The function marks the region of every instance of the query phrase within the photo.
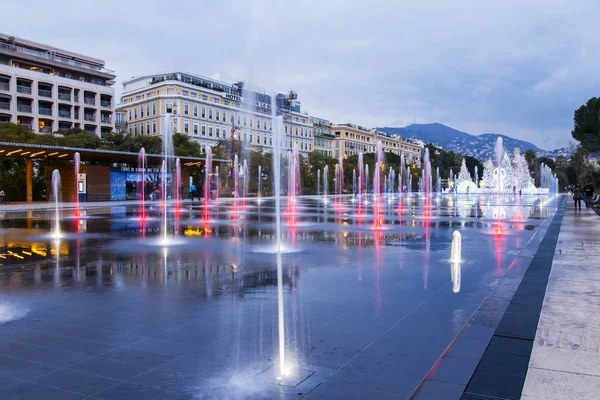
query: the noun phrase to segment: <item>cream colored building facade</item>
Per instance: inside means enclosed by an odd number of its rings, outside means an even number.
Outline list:
[[[399,155],[404,155],[407,164],[412,164],[417,166],[421,166],[421,157],[423,146],[405,139],[399,136],[392,136],[378,131],[351,124],[338,124],[332,126],[333,135],[335,136],[333,148],[333,156],[336,158],[340,156],[345,157],[359,154],[360,152],[367,153],[374,153],[377,141],[381,140],[384,152],[390,152]]]
[[[174,131],[186,134],[201,145],[203,151],[209,146],[216,146],[221,140],[240,140],[246,148],[260,148],[269,152],[273,145],[273,126],[270,95],[245,89],[243,82],[233,83],[183,72],[177,71],[161,74],[146,75],[123,82],[124,90],[117,111],[117,130],[127,131],[130,135],[161,135],[164,131],[164,116],[170,112]],[[276,98],[277,114],[283,116],[283,123],[287,138],[285,147],[291,150],[296,143],[300,152],[306,154],[314,149],[313,127],[309,115],[301,112],[300,105],[294,92],[288,94],[278,94]]]
[[[99,136],[112,131],[115,123],[113,115],[115,105],[113,84],[116,76],[114,71],[104,68],[104,61],[65,50],[0,33],[0,122],[11,122],[25,126],[38,133],[52,133],[57,131],[78,128]]]

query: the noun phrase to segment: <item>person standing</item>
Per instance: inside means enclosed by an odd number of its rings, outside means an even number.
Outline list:
[[[581,201],[583,197],[583,193],[581,189],[580,183],[576,183],[576,184],[573,189],[573,196],[575,211],[579,206],[579,210],[581,210]]]
[[[196,194],[196,186],[192,183],[191,182],[189,189],[190,202],[191,201],[193,201],[194,197]]]
[[[583,188],[583,192],[585,204],[587,209],[591,209],[591,201],[594,194],[594,188],[590,181],[588,182],[586,186]]]

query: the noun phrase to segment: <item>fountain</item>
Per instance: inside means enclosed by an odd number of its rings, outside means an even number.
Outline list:
[[[205,166],[204,189],[204,201],[206,206],[211,197],[212,179],[213,174],[212,173],[212,169],[213,159],[212,150],[211,146],[206,146],[206,162]]]
[[[426,146],[424,153],[424,160],[423,158],[424,165],[422,179],[422,188],[424,192],[426,197],[430,197],[432,189],[432,179],[431,166],[429,150]]]
[[[175,192],[175,201],[176,199],[175,208],[176,212],[178,213],[180,212],[180,208],[182,197],[182,193],[181,170],[181,165],[180,160],[181,159],[177,158],[175,164],[175,173],[174,186],[172,189],[172,193]]]
[[[215,191],[214,198],[215,202],[217,202],[219,197],[219,166],[216,166],[215,169],[215,180],[214,185]]]
[[[75,217],[79,217],[80,215],[79,198],[79,191],[78,186],[80,166],[80,155],[77,151],[76,153],[75,151],[73,159],[74,163],[74,171],[75,193]]]
[[[405,160],[404,153],[402,153],[400,159],[400,163],[399,178],[398,182],[399,186],[399,192],[404,192],[405,180],[407,178],[403,178],[404,172],[405,172],[406,164]]]
[[[356,195],[357,187],[357,178],[356,171],[357,170],[353,169],[352,187],[352,194],[355,195]]]
[[[461,235],[459,231],[453,231],[453,238],[451,246],[451,255],[450,259],[451,267],[451,275],[453,287],[453,292],[457,294],[460,290],[461,280],[462,246],[462,240]]]
[[[244,159],[243,164],[243,194],[244,202],[246,201],[245,200],[248,196],[248,189],[249,177],[250,179],[247,161],[248,160]]]
[[[462,242],[461,233],[458,231],[454,231],[453,234],[453,238],[451,246],[451,253],[450,262],[455,263],[461,263],[462,259]]]
[[[138,157],[138,168],[141,172],[141,181],[138,182],[137,190],[141,200],[141,205],[140,218],[142,221],[146,219],[145,206],[145,187],[146,183],[145,174],[147,166],[147,159],[144,147],[142,147],[139,152]]]
[[[363,187],[364,183],[363,184],[364,174],[364,166],[363,153],[359,151],[358,160],[358,180],[357,185],[358,183],[358,192],[359,196],[362,195],[363,191]]]
[[[436,191],[438,194],[438,196],[441,192],[441,179],[439,167],[437,167],[436,170]]]
[[[365,194],[368,194],[369,192],[369,166],[367,165],[365,165],[365,178],[364,182],[365,188]]]
[[[319,168],[317,171],[317,196],[321,195],[320,194],[321,180],[321,171]]]
[[[282,378],[286,375],[285,352],[285,324],[284,315],[283,282],[282,248],[281,225],[281,150],[283,143],[286,139],[283,127],[283,118],[276,115],[276,104],[272,103],[275,96],[271,95],[271,104],[273,132],[274,141],[273,142],[273,173],[274,185],[275,207],[277,266],[278,315],[279,355],[279,377]]]
[[[61,185],[61,179],[59,171],[55,169],[52,174],[51,189],[52,189],[51,193],[50,200],[54,202],[54,223],[51,235],[53,239],[57,240],[61,238],[62,235],[60,225],[60,219]]]
[[[338,160],[338,164],[336,166],[335,176],[336,180],[336,194],[340,195],[341,196],[343,194],[344,184],[343,158],[341,155]]]
[[[260,204],[260,199],[262,196],[262,169],[260,165],[258,166],[257,183],[257,195],[258,201]]]
[[[168,220],[168,215],[167,192],[167,160],[163,160],[161,167],[161,198],[162,196],[161,205],[163,214],[162,228],[162,245],[166,247],[169,243]]]
[[[407,166],[406,168],[407,174],[407,193],[410,194],[412,193],[412,175],[410,171],[410,167]]]
[[[238,184],[239,180],[239,166],[238,155],[236,154],[235,153],[234,158],[232,173],[233,183],[234,188],[233,195],[234,199],[237,199],[239,196],[239,188]]]
[[[328,165],[326,165],[323,169],[323,198],[325,203],[327,202],[328,188]]]

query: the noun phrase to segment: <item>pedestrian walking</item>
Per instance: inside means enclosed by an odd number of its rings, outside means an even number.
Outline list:
[[[580,183],[576,183],[576,184],[573,189],[573,196],[575,211],[579,206],[579,210],[581,210],[581,201],[583,197],[583,193],[581,188]]]
[[[190,199],[192,202],[196,194],[196,186],[192,183],[191,182],[189,189],[189,193]]]
[[[590,181],[589,181],[583,189],[583,192],[585,204],[587,209],[591,209],[591,204],[592,198],[594,194],[594,188]]]
[[[4,190],[0,190],[0,203],[6,203],[6,204],[10,203],[9,199],[8,198],[5,194]]]

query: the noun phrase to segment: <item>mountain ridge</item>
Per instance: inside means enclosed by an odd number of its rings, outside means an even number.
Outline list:
[[[376,129],[394,136],[400,135],[405,138],[410,138],[420,140],[426,143],[432,143],[441,147],[445,150],[449,150],[459,153],[475,157],[482,161],[486,161],[489,158],[493,158],[497,137],[502,137],[505,149],[512,152],[516,146],[523,153],[528,150],[532,150],[538,153],[543,154],[548,153],[546,150],[542,149],[530,142],[524,140],[516,139],[504,134],[492,133],[485,133],[478,135],[467,133],[437,122],[425,124],[412,124],[405,127],[381,127]]]

